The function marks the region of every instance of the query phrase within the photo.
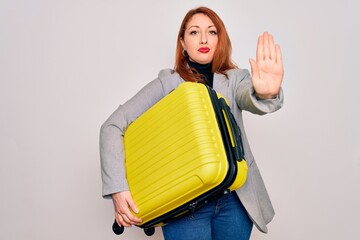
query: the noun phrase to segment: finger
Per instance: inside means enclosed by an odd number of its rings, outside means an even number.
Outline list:
[[[122,214],[121,217],[123,220],[123,221],[126,225],[124,226],[131,226],[135,224],[135,223],[128,218],[125,214]]]
[[[141,220],[137,218],[128,210],[124,210],[124,211],[117,212],[116,215],[118,216],[117,218],[122,225],[127,227],[141,223]]]
[[[117,222],[119,226],[129,227],[132,225],[130,224],[124,220],[122,216],[120,215],[122,214],[116,213],[115,216],[116,222]]]
[[[263,43],[264,41],[263,45],[265,46],[263,46],[264,50],[264,59],[268,59],[270,58],[270,54],[269,39],[269,35],[266,31],[263,35],[264,35],[264,39]]]
[[[131,212],[129,208],[125,208],[127,209],[123,209],[123,211],[121,211],[121,216],[123,217],[124,221],[130,224],[137,224],[141,223],[141,219],[140,219],[133,215],[133,213]]]
[[[257,48],[256,55],[256,61],[258,62],[264,59],[263,50],[264,52],[263,47],[264,47],[263,44],[264,44],[263,41],[263,37],[261,34],[258,38]]]
[[[283,65],[282,56],[281,50],[279,45],[277,43],[275,47],[276,49],[276,57],[277,55],[276,61],[278,64],[282,66]]]
[[[269,43],[270,55],[270,59],[274,60],[275,62],[277,59],[277,55],[275,45],[273,36],[270,33],[269,36]]]
[[[132,198],[131,198],[127,200],[128,202],[128,204],[130,208],[134,213],[138,213],[139,211],[135,203]]]
[[[134,211],[136,214],[138,211],[138,210],[132,198],[128,198],[126,202],[127,202],[127,207],[123,209],[123,212],[121,213],[125,214],[125,215],[129,221],[130,222],[134,224],[138,224],[141,223],[141,219],[137,218],[133,213]],[[133,212],[131,212],[130,209],[131,207],[131,209]]]
[[[259,76],[259,72],[257,64],[255,61],[256,60],[250,59],[249,60],[251,68],[251,70],[252,74],[251,74],[253,78],[258,78]]]

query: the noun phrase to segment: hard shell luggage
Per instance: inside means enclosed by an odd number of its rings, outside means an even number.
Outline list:
[[[202,206],[209,198],[232,191],[242,186],[246,179],[248,169],[244,156],[240,131],[225,99],[211,88],[204,84],[188,82],[184,82],[130,124],[124,135],[126,173],[130,191],[139,210],[137,216],[143,220],[139,227],[144,228],[146,235],[153,235],[155,226],[160,226],[185,215]],[[117,234],[122,234],[123,226],[118,226],[115,220],[112,230]]]

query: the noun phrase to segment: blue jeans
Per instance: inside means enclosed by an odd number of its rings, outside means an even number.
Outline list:
[[[251,233],[253,224],[246,211],[235,192],[224,195],[210,201],[203,207],[199,209],[189,216],[176,220],[162,227],[162,229],[165,240],[245,240],[249,240]]]

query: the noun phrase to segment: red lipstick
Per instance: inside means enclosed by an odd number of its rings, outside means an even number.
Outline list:
[[[207,47],[202,47],[197,50],[202,53],[206,53],[210,51],[211,50]]]

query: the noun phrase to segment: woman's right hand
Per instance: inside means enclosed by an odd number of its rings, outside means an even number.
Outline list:
[[[137,225],[141,223],[141,219],[138,218],[131,212],[138,213],[138,210],[136,205],[131,195],[130,191],[123,191],[125,192],[120,192],[112,194],[112,198],[114,205],[115,213],[115,217],[118,224],[125,227],[129,227],[133,225]]]

